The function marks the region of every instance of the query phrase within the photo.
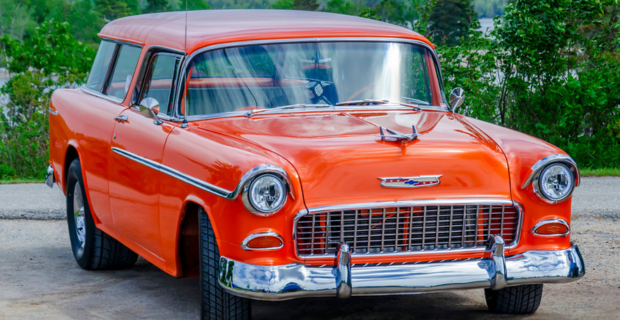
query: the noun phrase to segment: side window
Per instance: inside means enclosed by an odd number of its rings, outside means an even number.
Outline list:
[[[173,90],[176,78],[175,78],[180,61],[180,56],[166,53],[158,53],[151,59],[151,63],[148,70],[141,100],[142,99],[149,97],[156,99],[159,103],[160,107],[160,113],[170,115]]]
[[[109,67],[110,63],[113,58],[116,44],[108,41],[102,41],[99,47],[98,52],[94,61],[85,87],[94,90],[98,92],[102,92],[105,80]]]
[[[111,96],[121,99],[125,97],[129,89],[134,72],[141,53],[142,48],[129,45],[120,45],[119,51],[114,68],[104,93]]]

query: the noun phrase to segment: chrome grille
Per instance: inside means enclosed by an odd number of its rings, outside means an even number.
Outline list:
[[[512,205],[474,205],[435,205],[368,208],[310,213],[299,218],[296,227],[296,238],[298,254],[303,257],[330,255],[335,254],[339,243],[344,242],[350,246],[354,255],[430,251],[434,252],[447,250],[484,248],[490,235],[502,235],[508,247],[515,241],[519,226],[519,211]]]

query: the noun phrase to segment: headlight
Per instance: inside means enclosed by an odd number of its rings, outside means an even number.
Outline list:
[[[244,192],[243,201],[251,212],[266,215],[277,212],[285,204],[287,196],[287,189],[281,178],[273,174],[263,174],[253,180]]]
[[[538,183],[539,187],[538,189],[542,196],[552,201],[557,202],[561,201],[569,197],[573,190],[575,184],[573,175],[570,169],[563,164],[555,163],[544,168],[540,174]]]

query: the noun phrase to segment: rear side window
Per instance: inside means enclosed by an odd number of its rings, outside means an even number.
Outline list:
[[[141,53],[141,48],[128,45],[121,45],[119,51],[117,59],[108,84],[105,89],[106,94],[117,98],[122,99],[126,96]]]
[[[111,62],[113,58],[116,44],[108,41],[102,41],[99,48],[95,59],[87,82],[85,86],[90,89],[100,92],[102,91],[107,73]]]

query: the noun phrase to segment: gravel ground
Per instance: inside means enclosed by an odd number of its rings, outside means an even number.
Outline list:
[[[40,184],[0,184],[0,219],[17,219],[58,220],[66,218],[65,199],[64,195],[60,189],[56,186],[52,189],[42,183]]]
[[[35,218],[31,215],[38,211],[52,218],[58,216],[49,213],[64,207],[64,198],[59,190],[37,185],[0,186],[0,212],[12,219],[0,219],[0,319],[71,319],[84,318],[109,319],[198,319],[199,299],[199,284],[197,279],[175,279],[140,258],[135,268],[119,271],[83,271],[74,262],[64,221],[37,221],[14,218],[21,217]],[[572,239],[579,245],[586,263],[587,275],[579,281],[567,284],[545,285],[541,307],[536,314],[527,317],[499,316],[487,312],[482,290],[475,290],[404,296],[356,297],[345,300],[333,299],[300,299],[281,302],[252,302],[253,319],[447,319],[620,319],[620,275],[616,267],[620,262],[620,178],[586,178],[574,194],[573,209]],[[11,206],[23,197],[31,197],[37,201],[26,201],[30,214]],[[9,191],[13,188],[25,188],[14,191]]]

